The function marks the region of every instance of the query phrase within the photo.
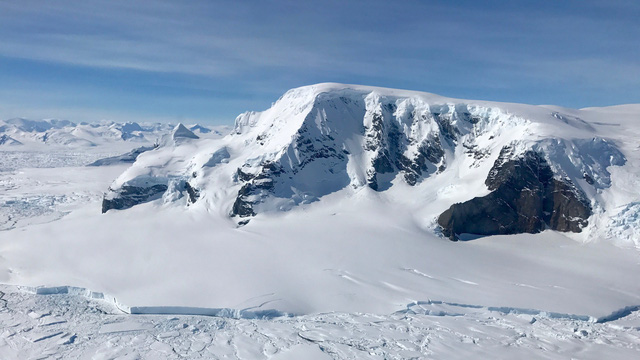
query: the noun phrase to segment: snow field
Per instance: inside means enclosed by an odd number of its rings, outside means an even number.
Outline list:
[[[59,220],[74,210],[89,204],[99,205],[103,195],[105,187],[109,185],[111,179],[124,170],[128,165],[120,165],[98,168],[90,168],[65,162],[65,167],[45,167],[23,168],[19,170],[0,171],[0,231]],[[95,155],[85,155],[81,164],[86,164]]]
[[[384,315],[336,312],[265,320],[176,315],[126,315],[106,302],[70,294],[37,295],[9,286],[0,286],[0,357],[16,359],[51,358],[78,359],[176,359],[180,358],[201,359],[402,359],[415,358],[456,359],[481,358],[504,359],[522,358],[533,359],[600,358],[635,359],[640,352],[640,316],[637,311],[613,322],[601,323],[537,314],[507,313],[480,308],[452,306],[443,310],[443,304],[415,304],[400,312]]]

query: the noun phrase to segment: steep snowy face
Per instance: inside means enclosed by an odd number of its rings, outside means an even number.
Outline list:
[[[244,224],[250,218],[264,212],[289,210],[298,205],[315,202],[329,194],[345,190],[345,196],[366,187],[380,193],[394,194],[408,203],[431,202],[424,205],[438,222],[444,234],[454,239],[465,232],[484,235],[542,231],[547,227],[562,231],[579,232],[584,228],[598,203],[598,193],[612,185],[608,166],[625,164],[625,158],[612,141],[600,137],[590,124],[576,116],[536,106],[456,100],[426,93],[336,84],[320,84],[287,91],[268,111],[243,113],[237,118],[232,134],[219,141],[203,142],[192,136],[184,144],[168,143],[144,155],[115,182],[105,200],[134,204],[142,201],[126,201],[128,185],[152,184],[137,190],[141,194],[155,194],[148,199],[160,197],[162,192],[171,191],[173,196],[163,196],[164,202],[185,197],[190,204],[198,202]],[[468,184],[468,192],[448,200],[436,186]],[[479,218],[485,219],[483,225],[465,227],[461,224],[473,222]],[[510,208],[510,216],[499,216]],[[493,206],[496,201],[505,206]]]
[[[353,188],[367,186],[374,190],[383,191],[389,189],[397,179],[413,186],[432,175],[442,173],[454,161],[458,146],[478,163],[488,158],[496,145],[506,141],[509,134],[522,134],[530,128],[530,122],[496,108],[452,102],[445,99],[432,103],[422,94],[399,94],[379,89],[332,88],[324,91],[320,86],[292,90],[286,94],[268,111],[261,113],[245,113],[238,118],[233,136],[247,146],[246,161],[237,169],[237,182],[243,184],[230,214],[243,217],[255,215],[257,208],[268,208],[269,198],[278,198],[280,207],[285,203],[289,206],[316,200],[322,196],[342,189],[349,185]]]

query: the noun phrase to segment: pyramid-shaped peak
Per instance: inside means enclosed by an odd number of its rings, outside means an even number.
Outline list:
[[[172,133],[172,137],[174,140],[178,138],[184,138],[199,139],[199,137],[181,123],[179,123],[174,129]]]

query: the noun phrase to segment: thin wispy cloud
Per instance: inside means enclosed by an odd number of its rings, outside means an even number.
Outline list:
[[[230,121],[239,111],[264,109],[286,89],[316,82],[333,81],[424,90],[450,96],[536,103],[553,103],[573,107],[638,102],[640,83],[637,40],[640,36],[640,8],[635,1],[568,1],[564,2],[460,1],[346,1],[299,2],[295,1],[86,1],[0,1],[0,78],[6,90],[16,89],[11,101],[50,110],[57,100],[50,92],[78,98],[77,108],[171,118],[185,116],[211,121]],[[18,92],[38,91],[42,103],[20,99]],[[139,105],[127,100],[137,96]]]

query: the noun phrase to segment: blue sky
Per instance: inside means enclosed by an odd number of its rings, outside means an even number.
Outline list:
[[[426,91],[452,97],[581,107],[640,102],[640,0],[530,1],[355,1],[131,1],[109,0],[61,1],[0,0],[0,118],[18,117],[41,118],[53,117],[81,121],[108,119],[120,121],[177,121],[215,124],[230,123],[241,111],[265,109],[289,88],[321,82],[352,83]]]

